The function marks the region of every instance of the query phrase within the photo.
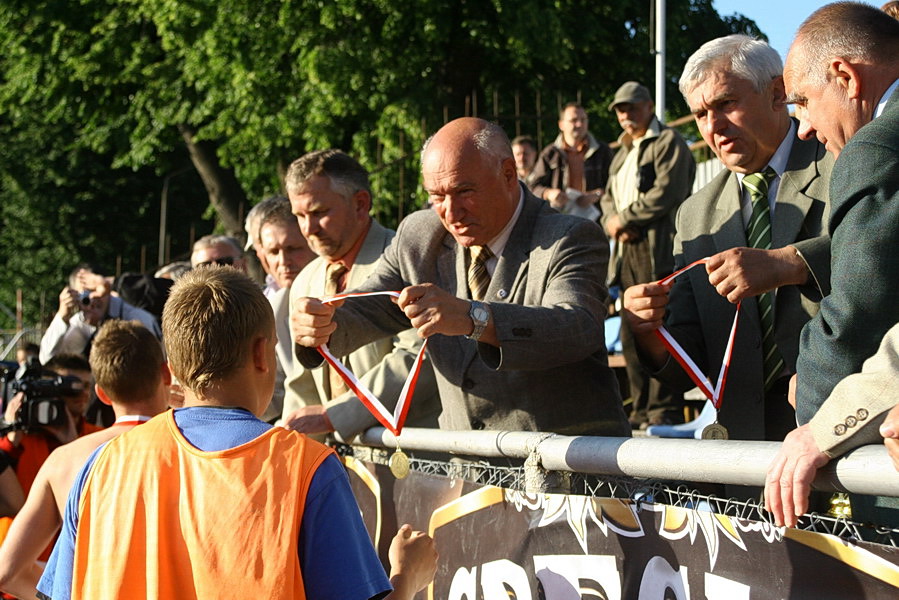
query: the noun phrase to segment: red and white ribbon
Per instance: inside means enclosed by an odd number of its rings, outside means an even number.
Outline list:
[[[415,388],[427,345],[427,339],[425,339],[408,375],[393,413],[388,410],[377,396],[372,392],[336,357],[331,353],[326,344],[320,345],[317,349],[331,367],[336,370],[347,385],[377,420],[395,435],[399,435],[404,425]],[[400,293],[393,291],[340,294],[320,299],[324,303],[331,303],[348,298],[381,295],[386,295],[398,298]]]
[[[717,411],[720,407],[728,373],[730,366],[741,303],[737,302],[734,319],[725,351],[717,384],[713,387],[709,377],[705,374],[701,370],[670,333],[662,326],[655,332],[671,354],[678,362],[698,387],[712,403]],[[709,259],[704,258],[696,261],[656,282],[665,286],[686,271],[699,265],[705,265]]]

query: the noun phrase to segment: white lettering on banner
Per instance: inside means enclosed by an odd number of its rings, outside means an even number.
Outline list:
[[[473,567],[471,570],[461,567],[455,571],[449,590],[448,600],[477,600],[477,567]]]
[[[689,585],[687,577],[687,567],[680,567],[679,571],[675,571],[668,561],[660,556],[656,556],[649,560],[645,568],[641,582],[638,600],[654,600],[672,597],[666,593],[666,589],[674,593],[674,600],[690,600]]]
[[[621,578],[617,568],[616,556],[606,555],[551,555],[551,556],[533,556],[534,568],[537,578],[542,584],[547,600],[579,600],[583,597],[593,597],[611,600],[621,600]],[[593,581],[595,585],[588,583]]]
[[[704,585],[706,598],[709,600],[750,600],[750,587],[746,585],[707,572],[705,575]]]
[[[536,576],[543,589],[546,600],[579,600],[584,597],[598,597],[614,600],[622,600],[621,574],[618,570],[618,559],[612,555],[534,555],[533,560]],[[501,559],[468,569],[464,567],[457,568],[450,585],[448,600],[531,600],[536,596],[524,567],[506,559]],[[663,556],[655,556],[649,560],[644,570],[637,600],[658,600],[664,598],[679,600],[692,600],[688,578],[688,569],[685,565],[675,570]],[[704,599],[709,600],[750,600],[750,586],[706,572],[704,576]]]

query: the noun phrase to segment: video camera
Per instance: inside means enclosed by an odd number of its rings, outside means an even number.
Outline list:
[[[84,390],[84,382],[77,377],[71,376],[62,376],[43,371],[36,359],[32,358],[29,363],[21,367],[16,362],[0,361],[0,380],[3,384],[5,396],[7,388],[14,394],[21,391],[24,395],[21,406],[17,411],[13,422],[0,427],[0,434],[21,430],[27,433],[42,426],[60,426],[66,423],[66,406],[63,397],[80,395]],[[9,399],[4,396],[4,408]],[[14,373],[14,378],[10,381],[10,373]]]

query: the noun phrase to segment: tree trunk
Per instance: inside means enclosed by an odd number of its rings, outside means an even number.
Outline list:
[[[247,239],[244,227],[243,213],[248,204],[246,195],[232,170],[223,168],[219,162],[214,143],[206,140],[200,141],[195,140],[195,130],[191,127],[183,124],[178,127],[188,149],[193,164],[201,178],[220,222],[228,235],[236,238],[243,247]],[[260,282],[264,279],[265,274],[254,252],[245,253],[248,274],[254,279]]]
[[[189,151],[191,159],[204,184],[217,215],[227,234],[232,236],[245,243],[246,237],[240,212],[242,207],[247,206],[247,198],[233,171],[222,167],[217,156],[215,144],[207,140],[195,141],[195,130],[189,125],[179,125],[179,129]]]

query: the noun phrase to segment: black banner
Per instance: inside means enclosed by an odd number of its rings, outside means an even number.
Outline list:
[[[899,549],[868,543],[850,543],[831,535],[777,527],[770,524],[691,509],[636,501],[561,494],[533,494],[413,472],[404,480],[396,480],[386,467],[346,458],[346,468],[369,531],[383,558],[398,525],[407,522],[417,529],[426,530],[435,538],[440,556],[435,582],[419,598],[446,600],[568,600],[589,599],[741,600],[777,598],[844,599],[892,599],[899,597]]]

